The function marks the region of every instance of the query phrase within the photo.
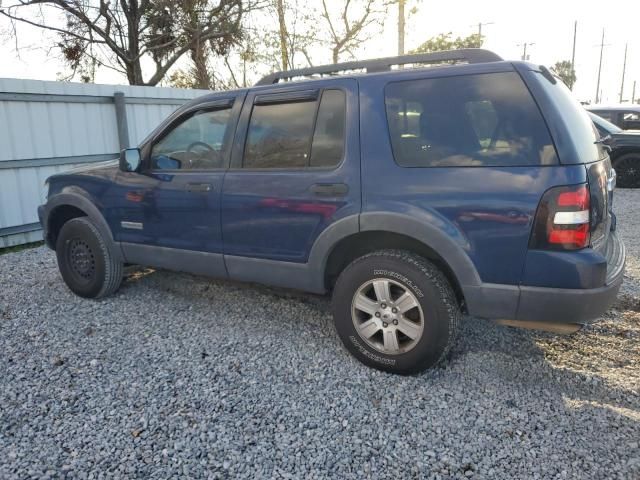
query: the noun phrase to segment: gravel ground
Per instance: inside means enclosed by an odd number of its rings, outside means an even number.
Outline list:
[[[414,377],[393,376],[363,367],[346,353],[333,330],[326,300],[256,287],[238,285],[167,272],[143,273],[129,278],[115,296],[101,301],[83,300],[71,294],[61,282],[53,252],[40,248],[0,256],[0,479],[36,477],[99,478],[142,477],[362,478],[640,478],[640,245],[635,238],[640,232],[640,191],[618,191],[616,197],[620,231],[628,247],[628,276],[618,302],[598,324],[568,338],[503,327],[468,317],[449,360],[441,367]]]

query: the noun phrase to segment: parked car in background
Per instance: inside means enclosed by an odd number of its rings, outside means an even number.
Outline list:
[[[589,114],[597,129],[604,144],[608,145],[611,149],[610,156],[613,167],[617,174],[617,182],[618,186],[626,188],[635,188],[640,187],[640,130],[623,130],[610,122],[595,114],[590,112]]]
[[[631,104],[627,105],[622,105],[612,106],[592,105],[586,106],[587,111],[594,113],[624,130],[640,130],[640,105],[635,105]]]
[[[124,264],[138,264],[332,295],[332,309],[336,330],[346,348],[364,364],[395,373],[414,373],[440,363],[453,344],[462,312],[517,326],[569,332],[602,315],[617,296],[623,277],[625,250],[615,231],[615,218],[611,208],[615,179],[608,153],[587,113],[547,68],[524,62],[509,62],[486,50],[469,49],[322,66],[271,74],[251,88],[208,94],[178,109],[136,148],[124,150],[118,163],[50,177],[46,204],[38,209],[47,244],[56,251],[61,276],[73,293],[94,299],[113,293],[120,285]],[[415,68],[393,69],[411,63]]]

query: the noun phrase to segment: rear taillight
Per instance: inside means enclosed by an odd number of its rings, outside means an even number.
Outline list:
[[[575,186],[569,186],[555,187],[545,192],[537,210],[529,248],[541,249],[576,250],[589,246],[590,240],[590,194],[587,183]]]

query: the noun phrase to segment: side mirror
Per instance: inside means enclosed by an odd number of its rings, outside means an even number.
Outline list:
[[[121,151],[120,156],[119,163],[119,167],[121,171],[126,172],[132,172],[137,171],[140,165],[141,161],[141,154],[139,148],[129,148]]]

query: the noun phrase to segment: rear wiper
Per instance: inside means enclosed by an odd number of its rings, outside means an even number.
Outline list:
[[[557,81],[553,73],[543,65],[540,65],[539,67],[542,74],[549,82],[555,85]]]
[[[610,144],[612,140],[612,139],[611,135],[607,135],[605,136],[600,138],[593,143],[598,144],[599,144],[603,146],[608,152],[612,152],[612,148]]]

